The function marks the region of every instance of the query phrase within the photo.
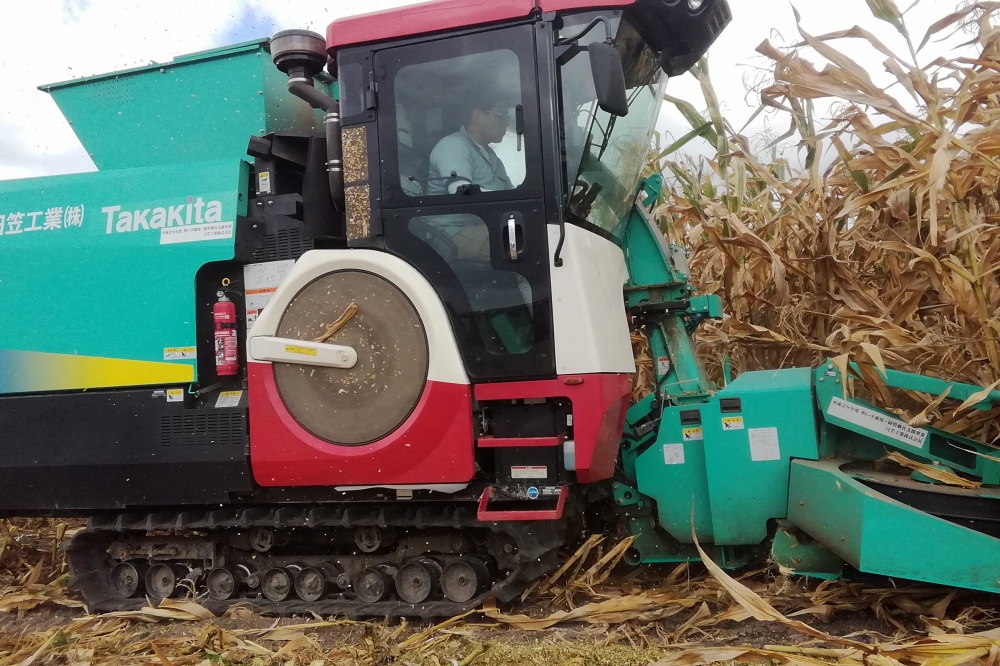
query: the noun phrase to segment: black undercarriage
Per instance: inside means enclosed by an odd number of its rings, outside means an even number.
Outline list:
[[[426,490],[307,488],[263,488],[252,482],[245,401],[236,407],[217,407],[215,389],[202,396],[187,394],[184,403],[167,401],[167,387],[143,389],[0,397],[0,516],[89,516],[88,527],[74,537],[67,550],[72,574],[92,612],[134,609],[155,598],[192,596],[214,611],[244,601],[276,614],[316,613],[376,617],[408,616],[429,619],[460,613],[494,594],[501,602],[516,597],[530,582],[555,567],[558,550],[580,533],[583,498],[573,494],[560,520],[485,522],[478,520],[479,500],[488,486],[506,510],[538,511],[555,504],[553,498],[526,499],[523,488],[495,470],[523,461],[506,459],[520,449],[487,449],[479,461],[482,478],[451,494]],[[570,481],[557,459],[541,461],[555,471],[546,482],[556,488]],[[560,406],[532,406],[536,411]],[[548,431],[509,434],[555,434]]]
[[[309,613],[355,617],[413,617],[427,620],[450,617],[478,606],[490,595],[505,603],[520,594],[531,581],[556,567],[559,548],[578,533],[570,510],[562,520],[491,523],[478,521],[475,505],[462,502],[264,506],[145,514],[120,514],[91,518],[86,529],[76,534],[66,549],[74,581],[92,612],[138,609],[150,599],[191,596],[216,613],[235,603],[251,603],[264,612],[282,615]]]

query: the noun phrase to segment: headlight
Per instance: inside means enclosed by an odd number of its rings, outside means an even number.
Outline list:
[[[705,0],[688,0],[689,8],[693,11],[697,11],[703,4]]]

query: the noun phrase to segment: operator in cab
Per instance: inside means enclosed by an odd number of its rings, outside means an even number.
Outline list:
[[[456,132],[442,138],[431,152],[429,170],[428,194],[435,195],[454,193],[454,187],[449,191],[450,181],[467,182],[480,187],[482,191],[497,191],[514,189],[504,164],[490,144],[500,144],[505,136],[510,122],[510,108],[499,96],[484,92],[470,104],[463,126]]]

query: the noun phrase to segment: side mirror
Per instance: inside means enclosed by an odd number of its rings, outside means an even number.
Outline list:
[[[594,83],[599,107],[606,112],[618,116],[627,116],[629,109],[627,92],[621,55],[615,47],[603,42],[593,42],[586,47],[589,52]]]

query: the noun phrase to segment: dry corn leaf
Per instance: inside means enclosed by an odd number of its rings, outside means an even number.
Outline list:
[[[944,484],[969,489],[974,489],[980,487],[982,483],[969,480],[959,476],[954,473],[942,468],[915,461],[897,452],[889,452],[882,460],[890,460],[904,467],[917,471],[934,480]]]
[[[617,597],[587,604],[571,610],[561,610],[542,618],[534,618],[521,614],[513,615],[500,612],[493,600],[487,602],[482,611],[487,617],[519,629],[532,631],[546,629],[561,623],[581,621],[597,624],[620,622],[669,607],[688,607],[698,604],[698,599],[679,599],[671,595],[634,595],[623,597]]]
[[[929,412],[937,409],[950,393],[952,386],[949,386],[932,401],[918,414],[909,420],[908,425],[915,427],[920,427],[931,424],[931,420],[928,416]]]
[[[756,619],[760,621],[776,622],[794,630],[820,640],[836,644],[844,645],[867,651],[873,651],[872,646],[856,641],[831,635],[816,629],[800,621],[787,618],[757,594],[730,576],[704,552],[692,528],[694,543],[703,562],[714,579],[719,582],[729,595]]]
[[[214,619],[215,615],[209,610],[194,602],[162,599],[158,607],[147,607],[134,611],[122,611],[104,614],[102,617],[133,619],[145,622],[158,622],[163,620],[184,621],[193,622]]]

